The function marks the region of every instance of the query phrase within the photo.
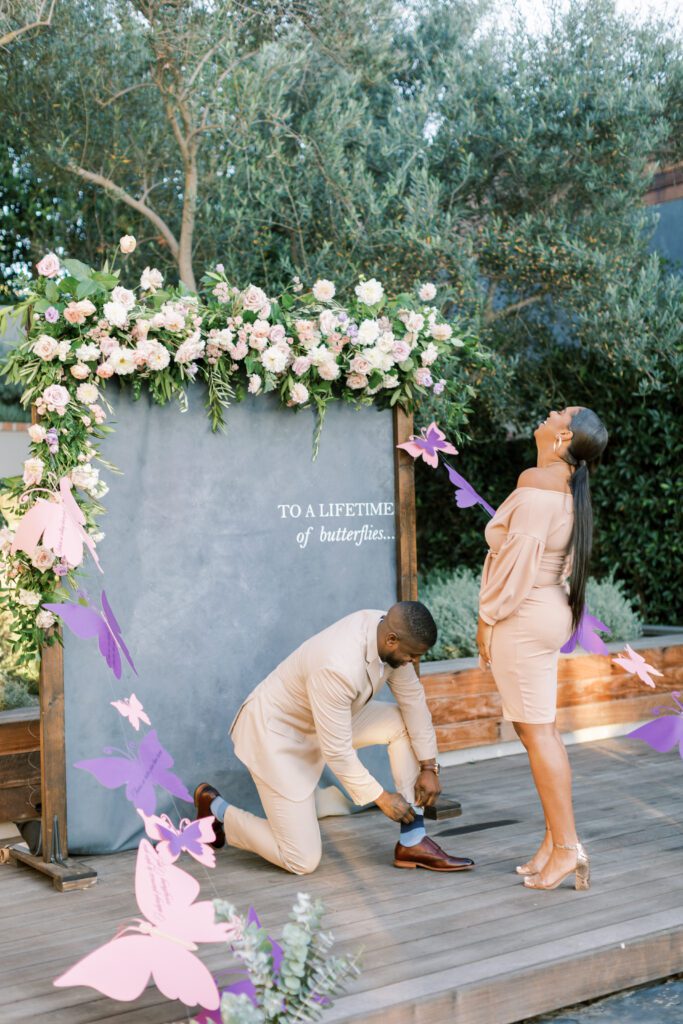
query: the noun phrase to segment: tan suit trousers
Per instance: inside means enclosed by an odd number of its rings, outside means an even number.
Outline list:
[[[263,780],[253,776],[266,817],[262,818],[230,805],[224,817],[224,823],[227,841],[230,845],[253,852],[274,864],[294,874],[301,875],[314,871],[320,862],[322,850],[320,830],[317,817],[314,792],[303,801],[293,801],[278,794]],[[415,756],[401,712],[396,705],[372,700],[352,718],[352,735],[354,749],[377,745],[386,745],[396,790],[410,803],[414,803],[414,788],[419,772],[419,763]]]

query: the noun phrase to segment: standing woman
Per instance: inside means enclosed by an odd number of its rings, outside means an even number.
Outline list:
[[[607,444],[607,431],[594,411],[577,406],[551,412],[534,433],[537,449],[537,465],[521,473],[517,487],[500,506],[484,531],[489,548],[481,583],[477,644],[483,662],[490,664],[502,701],[503,718],[511,721],[529,756],[531,771],[546,819],[546,835],[531,860],[516,869],[530,889],[553,889],[573,873],[577,890],[590,887],[589,859],[576,834],[571,791],[571,772],[568,757],[556,723],[557,668],[560,650],[578,624],[583,611],[592,541],[592,515],[589,478]],[[564,580],[570,575],[568,591]]]

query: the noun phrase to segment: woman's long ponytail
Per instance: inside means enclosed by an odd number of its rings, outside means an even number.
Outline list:
[[[571,567],[569,602],[572,614],[572,630],[576,629],[583,613],[592,548],[593,532],[593,518],[589,478],[599,461],[608,439],[607,431],[598,416],[590,409],[582,408],[573,417],[570,425],[573,435],[564,458],[574,469],[570,481],[574,507],[574,522],[569,548]]]

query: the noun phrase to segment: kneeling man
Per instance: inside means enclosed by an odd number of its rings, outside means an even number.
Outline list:
[[[326,762],[358,806],[374,802],[387,817],[401,824],[393,862],[396,867],[450,872],[473,867],[473,860],[450,856],[425,835],[423,808],[434,803],[440,792],[435,735],[423,688],[412,664],[427,652],[437,639],[436,625],[428,609],[420,602],[399,602],[388,611],[362,610],[347,616],[303,643],[251,693],[238,712],[230,730],[237,757],[246,765],[256,785],[266,817],[255,816],[228,803],[209,782],[200,784],[194,793],[198,816],[215,815],[216,847],[228,844],[257,854],[285,870],[302,876],[315,870],[321,858],[321,837],[316,813],[315,790]],[[378,744],[387,745],[396,792],[386,792],[363,765],[355,750]],[[393,693],[396,705],[373,700],[385,682]]]

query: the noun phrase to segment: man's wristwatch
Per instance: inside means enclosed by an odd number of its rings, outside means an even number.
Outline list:
[[[437,776],[440,774],[441,768],[440,764],[437,762],[432,762],[434,763],[420,764],[421,771],[429,770],[434,772]]]

